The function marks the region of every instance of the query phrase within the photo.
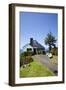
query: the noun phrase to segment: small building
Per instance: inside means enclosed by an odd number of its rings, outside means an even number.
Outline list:
[[[45,48],[39,43],[35,40],[32,39],[34,38],[30,38],[30,43],[26,44],[23,48],[23,50],[22,48],[23,52],[30,51],[28,52],[33,52],[33,54],[44,54],[45,52]]]

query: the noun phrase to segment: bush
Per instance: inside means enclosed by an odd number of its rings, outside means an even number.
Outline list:
[[[31,55],[32,57],[32,52],[24,52],[20,54],[20,66],[22,66],[22,65],[30,63],[32,60]]]
[[[29,60],[29,64],[31,62],[33,62],[33,58],[30,58]]]
[[[58,55],[58,48],[52,48],[51,51],[52,54],[54,55]]]
[[[20,65],[21,67],[24,63],[25,58],[25,54],[23,53],[21,53],[20,56]]]

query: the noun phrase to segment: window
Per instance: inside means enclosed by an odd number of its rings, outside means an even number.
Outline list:
[[[33,50],[31,48],[27,48],[27,51],[30,52]]]

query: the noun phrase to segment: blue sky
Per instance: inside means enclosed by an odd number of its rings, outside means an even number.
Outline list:
[[[20,22],[20,49],[22,49],[22,47],[26,44],[30,42],[30,40],[31,36],[34,40],[36,40],[46,48],[47,48],[47,47],[44,42],[45,38],[50,31],[53,35],[54,35],[57,40],[58,36],[58,15],[54,13],[55,14],[51,13],[43,13],[29,12],[20,12],[20,20],[19,18]],[[57,43],[56,44],[57,46]]]

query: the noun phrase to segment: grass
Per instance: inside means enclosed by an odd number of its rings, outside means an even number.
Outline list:
[[[25,68],[21,67],[20,70],[20,77],[43,77],[46,76],[44,77],[49,76],[54,76],[54,73],[47,68],[47,67],[43,65],[39,62],[36,61],[38,60],[32,60],[34,61],[30,63],[30,66],[27,65]]]

